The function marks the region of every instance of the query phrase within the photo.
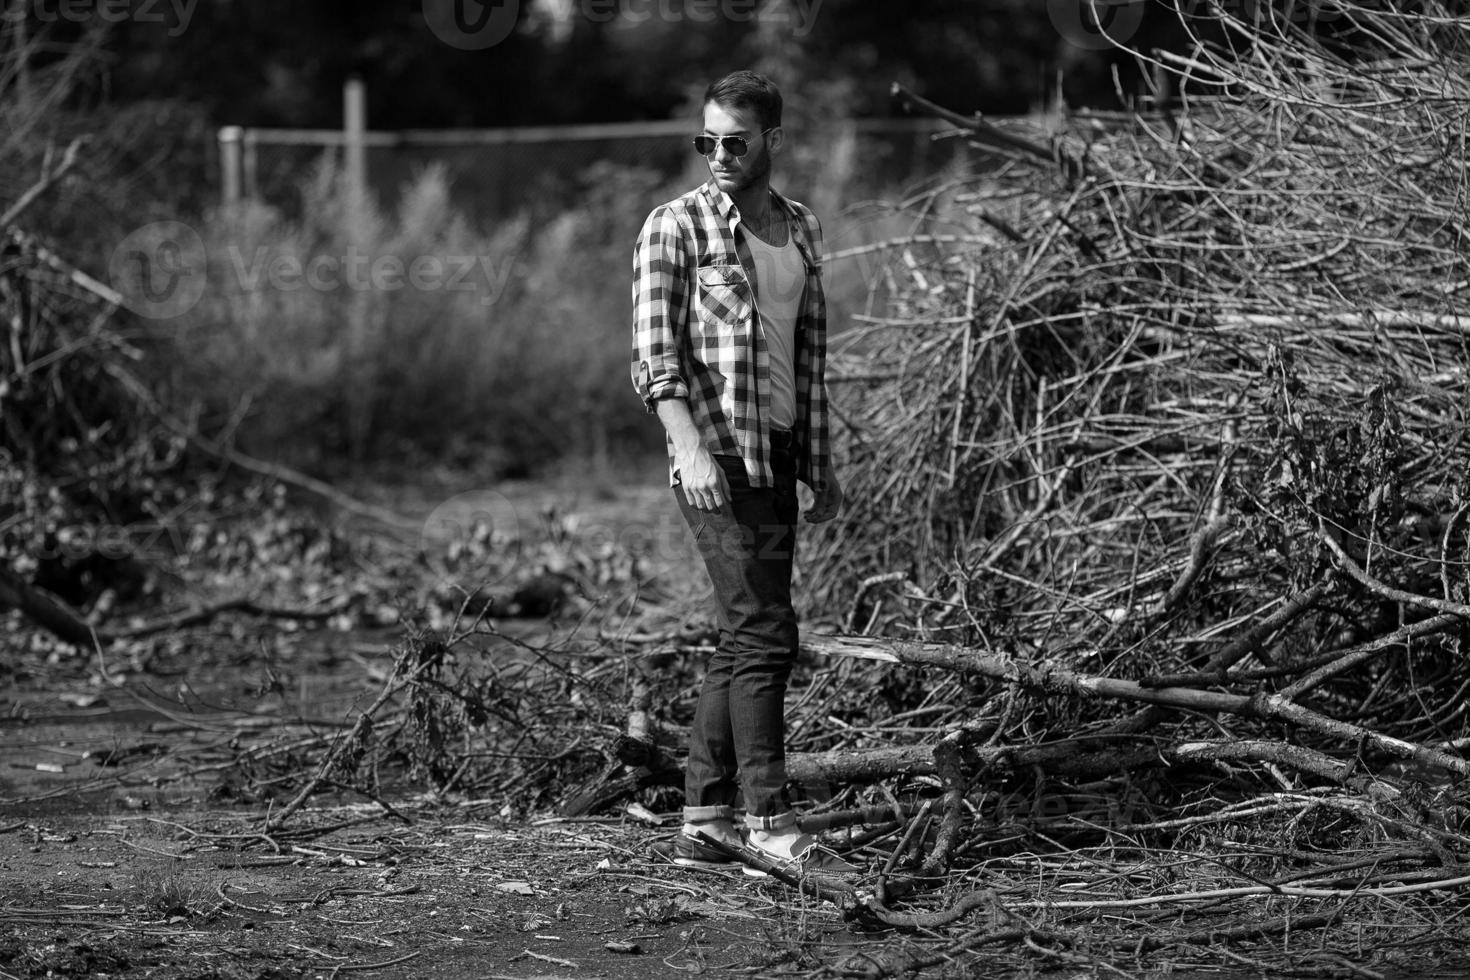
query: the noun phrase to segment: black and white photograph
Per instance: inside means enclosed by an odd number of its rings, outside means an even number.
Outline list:
[[[1470,3],[1433,0],[0,0],[0,980],[628,980],[688,976],[857,980],[1250,980],[1452,980],[1470,975],[1470,132]]]

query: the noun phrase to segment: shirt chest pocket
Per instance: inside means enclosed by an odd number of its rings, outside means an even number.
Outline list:
[[[722,264],[701,267],[697,269],[698,285],[695,301],[696,313],[696,330],[706,342],[718,338],[729,339],[748,330],[754,306],[753,289],[742,266],[734,264]]]

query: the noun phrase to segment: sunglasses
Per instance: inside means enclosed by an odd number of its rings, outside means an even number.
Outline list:
[[[700,135],[693,138],[693,144],[698,153],[704,156],[708,156],[714,152],[716,145],[722,146],[727,153],[733,157],[742,157],[748,152],[750,140],[741,136],[727,136],[718,138],[708,135]],[[759,135],[763,136],[777,127],[772,127],[762,131]]]

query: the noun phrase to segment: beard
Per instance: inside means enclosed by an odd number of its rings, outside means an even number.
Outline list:
[[[744,191],[769,175],[771,168],[771,156],[763,144],[758,150],[753,149],[743,158],[737,158],[736,163],[740,168],[719,179],[729,182],[730,186],[724,188],[727,193]],[[714,175],[714,164],[711,160],[710,166],[712,175]]]

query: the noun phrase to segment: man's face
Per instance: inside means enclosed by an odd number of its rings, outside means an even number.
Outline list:
[[[779,148],[782,134],[779,127],[762,136],[759,118],[751,109],[728,109],[710,101],[705,106],[703,112],[703,133],[712,137],[741,136],[747,141],[748,149],[744,156],[737,157],[729,153],[722,144],[717,144],[713,152],[705,158],[712,176],[721,190],[728,194],[746,190],[770,174],[772,153]]]

